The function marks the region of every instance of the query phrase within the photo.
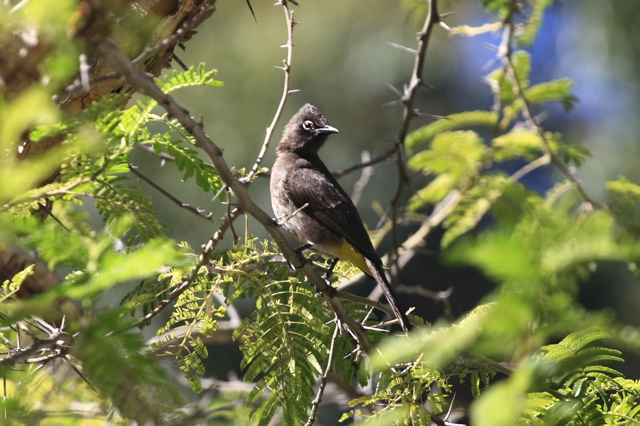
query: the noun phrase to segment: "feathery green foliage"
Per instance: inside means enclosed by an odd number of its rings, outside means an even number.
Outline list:
[[[629,350],[640,354],[639,330],[605,311],[587,311],[578,299],[581,284],[606,261],[623,264],[636,276],[640,259],[640,187],[623,177],[606,184],[611,196],[606,207],[591,201],[569,167],[579,167],[590,155],[586,148],[567,144],[562,134],[547,131],[536,117],[551,101],[571,110],[577,100],[569,78],[531,84],[531,54],[519,47],[533,44],[550,1],[482,0],[492,20],[478,27],[458,26],[451,33],[469,36],[494,31],[504,36],[501,63],[484,77],[494,98],[491,110],[461,111],[412,131],[403,142],[407,174],[420,176],[405,206],[398,205],[398,223],[385,226],[379,239],[394,224],[411,233],[415,221],[434,227],[433,205],[445,232],[439,244],[444,262],[475,268],[495,283],[495,291],[459,319],[441,319],[414,329],[407,335],[385,335],[369,304],[343,302],[345,313],[362,324],[372,353],[362,353],[353,335],[298,273],[290,271],[273,242],[253,240],[246,223],[243,236],[226,247],[214,237],[201,249],[176,240],[160,219],[151,195],[138,184],[145,172],[131,163],[137,151],[159,156],[186,181],[210,196],[226,190],[216,170],[201,155],[191,134],[156,101],[144,95],[131,102],[125,94],[109,94],[71,117],[60,112],[66,87],[75,75],[88,40],[67,39],[85,22],[73,1],[53,2],[45,14],[40,0],[34,0],[12,10],[0,5],[0,36],[22,34],[27,23],[48,35],[52,44],[41,65],[45,77],[18,93],[0,95],[0,256],[15,256],[14,246],[37,253],[37,258],[20,259],[0,288],[0,374],[5,392],[0,403],[0,417],[15,423],[84,424],[89,418],[99,423],[186,424],[201,422],[302,425],[310,420],[322,375],[330,370],[332,386],[351,398],[341,420],[383,425],[396,424],[429,425],[446,420],[460,386],[469,387],[472,400],[465,410],[474,425],[631,425],[640,423],[640,381],[625,378],[620,367]],[[210,365],[217,359],[210,343],[226,332],[242,350],[241,375],[249,388],[230,391],[209,387]],[[166,94],[188,87],[220,86],[215,72],[203,64],[154,80]],[[562,177],[548,190],[533,190],[521,182],[530,172],[554,166]],[[19,145],[26,137],[37,145],[57,138],[61,142],[41,156],[19,161]],[[56,282],[49,288],[29,290],[42,268],[55,272]],[[157,362],[161,356],[174,361],[188,385],[184,387]],[[353,276],[358,268],[342,263],[333,272],[338,281]],[[425,1],[405,0],[414,17],[426,15]],[[160,321],[155,337],[146,342],[137,327],[153,327]],[[229,214],[222,222],[210,220],[221,235],[232,224]],[[212,402],[195,399],[206,391]],[[228,210],[236,206],[229,190]],[[95,209],[100,218],[91,218],[87,209]],[[392,271],[403,264],[391,258]],[[22,291],[35,293],[20,300]]]
[[[18,185],[2,193],[4,207],[0,217],[4,251],[11,244],[37,250],[40,258],[51,268],[64,268],[71,271],[59,284],[32,300],[18,301],[13,297],[25,280],[34,275],[33,264],[2,285],[2,322],[5,327],[33,315],[60,320],[65,313],[70,316],[71,326],[79,337],[73,341],[74,355],[82,367],[82,373],[74,378],[75,385],[93,397],[83,399],[100,403],[97,418],[107,418],[110,407],[117,410],[114,418],[128,419],[143,423],[161,423],[170,416],[176,420],[175,407],[183,404],[182,398],[155,361],[150,350],[137,333],[122,332],[131,326],[123,315],[142,307],[146,314],[160,302],[154,295],[166,294],[182,271],[189,268],[188,254],[166,236],[168,229],[158,218],[150,197],[129,179],[130,155],[141,146],[150,145],[158,153],[162,152],[176,155],[176,165],[186,179],[193,178],[203,190],[218,191],[221,185],[214,169],[199,158],[199,153],[190,147],[194,141],[176,122],[154,114],[156,102],[146,99],[125,110],[120,109],[126,100],[119,95],[105,97],[75,117],[57,122],[40,121],[29,134],[34,142],[52,137],[64,137],[61,147],[47,157],[46,170],[37,162],[15,169],[15,173],[28,173],[32,178],[56,173],[54,182],[25,191]],[[94,300],[105,291],[133,280],[155,284],[137,293],[140,298],[130,301],[126,310],[111,310],[97,316],[87,316],[78,323],[81,308],[90,308]],[[158,81],[167,93],[185,86],[220,85],[214,79],[215,71],[208,71],[202,66]],[[25,420],[51,416],[50,406],[32,407],[28,404],[15,404],[13,396],[3,405],[12,418]],[[5,381],[15,398],[34,386],[28,371],[20,372],[2,369]],[[94,230],[87,222],[87,215],[79,209],[89,199],[95,200],[95,207],[104,220],[104,230]],[[55,216],[65,227],[52,220],[42,223],[30,215],[46,201],[53,201]],[[188,342],[195,362],[205,357],[206,349],[198,339]],[[32,321],[28,326],[43,339],[58,332]],[[74,402],[72,396],[57,402],[56,411],[62,412]],[[168,131],[158,133],[149,127],[159,122],[167,125]],[[10,155],[3,154],[2,160],[13,167]],[[16,338],[15,333],[3,333],[8,342]],[[51,304],[67,307],[52,313]],[[205,370],[193,367],[193,363],[188,366],[201,375]],[[44,376],[34,376],[34,380],[51,381]],[[31,97],[33,105],[47,104]],[[28,126],[31,120],[10,124]]]

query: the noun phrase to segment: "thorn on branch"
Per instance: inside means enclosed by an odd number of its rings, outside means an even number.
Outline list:
[[[425,113],[420,112],[418,109],[414,109],[414,114],[416,117],[423,118],[429,118],[435,120],[442,120],[444,119],[449,120],[450,118],[446,116],[443,116]]]
[[[171,58],[179,64],[180,66],[184,71],[188,71],[188,67],[184,63],[175,53],[176,52],[171,52]]]
[[[387,44],[397,49],[411,54],[414,55],[418,53],[418,51],[414,49],[410,48],[391,42],[387,42]]]
[[[250,0],[246,0],[247,6],[248,6],[251,13],[253,17],[255,22],[257,22],[257,19],[252,6],[250,2]]]
[[[387,87],[388,87],[400,98],[404,95],[396,88],[390,83],[387,83]]]
[[[89,75],[90,67],[87,62],[87,58],[85,54],[81,54],[79,57],[80,65],[80,78],[82,89],[85,94],[90,91],[90,84]]]

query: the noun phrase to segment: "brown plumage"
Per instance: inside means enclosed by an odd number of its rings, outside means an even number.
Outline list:
[[[406,316],[399,308],[394,294],[382,268],[383,264],[373,246],[355,205],[318,156],[318,151],[331,133],[338,133],[314,106],[306,104],[292,118],[286,126],[281,140],[276,150],[277,158],[272,169],[270,189],[273,209],[278,219],[283,221],[283,226],[292,233],[304,244],[311,244],[310,249],[331,257],[349,261],[374,278],[381,288],[400,325],[404,331],[408,330],[409,322]]]

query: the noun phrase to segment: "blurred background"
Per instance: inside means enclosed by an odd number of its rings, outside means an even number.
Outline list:
[[[399,98],[393,88],[401,90],[410,77],[414,56],[389,44],[393,43],[414,49],[422,19],[403,7],[401,0],[369,0],[362,2],[340,0],[302,1],[295,9],[294,51],[291,88],[301,91],[290,96],[263,165],[268,167],[273,163],[275,147],[285,123],[306,102],[316,105],[341,133],[331,137],[320,154],[329,168],[335,172],[360,162],[364,150],[374,157],[390,149],[399,130],[402,108],[391,103]],[[587,147],[594,155],[577,173],[591,197],[606,203],[605,181],[623,175],[640,184],[640,169],[637,165],[639,125],[640,19],[636,0],[568,0],[554,2],[545,14],[539,35],[529,50],[532,56],[532,83],[567,77],[574,81],[578,104],[568,113],[559,105],[548,105],[544,128],[563,133],[566,142]],[[187,52],[176,52],[187,66],[203,62],[216,69],[225,86],[181,90],[174,97],[196,117],[203,115],[206,131],[223,150],[227,162],[237,168],[252,168],[282,93],[283,72],[278,69],[286,55],[286,22],[282,8],[270,2],[252,0],[256,21],[244,1],[218,0],[216,13],[198,29],[199,33],[187,45]],[[442,28],[436,27],[428,52],[424,79],[431,88],[419,91],[418,106],[423,113],[438,115],[492,107],[492,97],[483,77],[500,65],[494,62],[499,36],[490,34],[471,38],[450,35]],[[451,270],[439,264],[437,255],[438,231],[429,237],[425,260],[418,265],[410,265],[402,279],[436,291],[452,288],[453,315],[459,316],[475,305],[493,286],[471,270]],[[583,303],[589,308],[608,308],[620,321],[640,326],[640,285],[623,264],[603,264],[584,285]],[[358,206],[369,229],[375,229],[380,218],[376,203],[386,209],[396,188],[396,167],[392,160],[377,165]],[[200,247],[218,227],[179,209],[149,188],[163,219],[173,229],[174,237]],[[186,202],[210,211],[212,194],[202,194],[192,182],[182,183],[172,166],[161,166],[158,159],[140,152],[136,161],[143,171]],[[440,13],[452,12],[444,21],[449,25],[481,25],[489,20],[478,0],[450,1],[440,4]],[[530,175],[524,182],[543,192],[559,178],[550,166]],[[262,177],[250,187],[254,201],[271,214],[267,178]],[[350,193],[360,174],[356,172],[340,178],[341,185]],[[250,232],[262,239],[266,236],[260,226],[250,223]],[[633,378],[640,376],[636,363],[625,366]],[[441,307],[424,314],[431,320],[442,314]],[[430,119],[416,119],[413,128],[429,123]],[[214,210],[214,217],[222,218],[224,209]],[[244,234],[240,220],[235,224]]]
[[[293,6],[298,23],[294,35],[295,48],[292,69],[292,88],[301,91],[290,96],[263,166],[271,166],[283,125],[306,101],[315,104],[341,133],[332,137],[321,153],[330,170],[339,171],[360,161],[363,150],[375,156],[388,150],[396,137],[401,117],[400,105],[388,105],[399,98],[392,88],[401,89],[408,79],[413,65],[412,55],[391,46],[390,42],[413,48],[422,19],[403,8],[401,0],[368,0],[366,6],[356,1],[325,0],[316,2],[302,0],[300,8]],[[607,1],[556,1],[545,15],[541,31],[532,47],[532,83],[567,77],[573,80],[579,101],[569,114],[559,105],[547,105],[545,128],[563,133],[567,142],[588,147],[594,155],[578,172],[592,197],[606,202],[605,181],[623,174],[636,183],[640,180],[640,171],[636,166],[639,127],[638,116],[640,52],[640,19],[634,0]],[[186,88],[175,96],[195,116],[203,116],[207,132],[225,151],[226,162],[238,168],[251,168],[282,93],[283,72],[277,68],[285,57],[286,30],[283,9],[268,2],[253,2],[256,22],[243,1],[219,0],[216,13],[198,29],[199,33],[188,43],[186,52],[177,52],[187,66],[203,62],[218,70],[217,78],[225,83],[222,88]],[[420,92],[417,103],[422,112],[437,115],[491,107],[492,99],[482,77],[499,65],[494,62],[498,37],[490,34],[472,38],[452,36],[438,26],[428,52],[425,80],[431,87]],[[358,206],[370,227],[375,227],[378,216],[371,207],[374,201],[387,206],[395,188],[395,165],[390,161],[377,166]],[[448,25],[480,25],[488,20],[478,0],[441,1],[441,13],[453,12],[445,20]],[[185,236],[194,244],[202,241],[203,223],[157,197],[176,235]],[[190,202],[208,209],[211,201],[188,182],[174,189]],[[137,162],[159,178],[172,183],[170,167],[161,168],[156,159],[141,155]],[[271,210],[266,177],[251,187],[254,198],[266,209]],[[553,170],[544,170],[530,182],[544,190],[555,176],[545,179]],[[340,179],[349,192],[359,176],[357,172]],[[414,128],[429,123],[429,118],[413,121]],[[258,226],[253,231],[259,236],[264,235]]]

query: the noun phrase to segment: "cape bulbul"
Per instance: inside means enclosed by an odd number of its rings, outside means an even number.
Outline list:
[[[318,151],[331,133],[338,133],[314,106],[306,104],[294,115],[286,126],[281,140],[276,150],[277,158],[272,169],[270,186],[272,206],[278,220],[282,221],[284,227],[296,236],[301,243],[310,245],[310,249],[331,257],[349,261],[374,278],[383,291],[387,300],[403,330],[408,331],[409,322],[405,314],[399,309],[396,299],[382,267],[383,263],[376,253],[355,205],[318,156]]]

